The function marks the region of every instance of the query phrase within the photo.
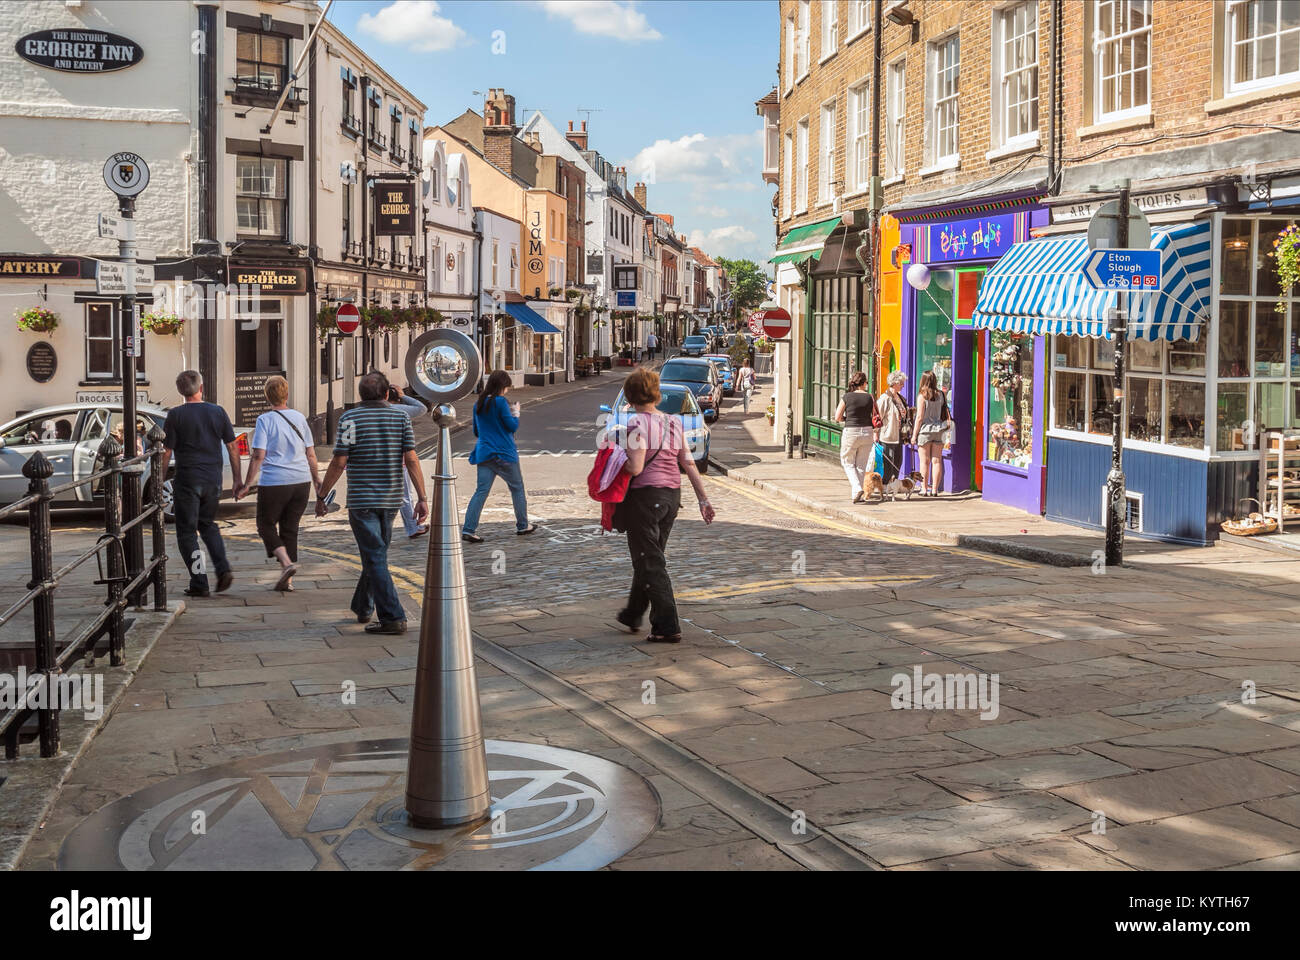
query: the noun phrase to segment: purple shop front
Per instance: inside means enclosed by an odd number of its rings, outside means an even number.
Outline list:
[[[932,371],[947,394],[955,429],[951,447],[944,455],[944,492],[979,491],[985,499],[1042,514],[1045,500],[1045,424],[1047,417],[1048,354],[1045,337],[976,329],[972,323],[983,273],[1016,243],[1031,239],[1031,229],[1047,224],[1047,211],[1035,205],[1033,196],[986,201],[975,208],[897,212],[902,250],[910,250],[912,263],[926,264],[930,271],[929,285],[917,290],[908,281],[902,284],[902,345],[900,369],[907,375],[907,402],[915,404],[921,373]],[[914,448],[905,451],[905,470],[920,468]]]

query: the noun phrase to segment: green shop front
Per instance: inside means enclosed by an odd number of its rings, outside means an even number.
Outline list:
[[[873,348],[867,338],[864,296],[870,295],[855,250],[866,237],[857,230],[854,210],[842,216],[792,229],[783,239],[771,262],[776,266],[789,263],[797,267],[804,282],[806,311],[797,321],[791,335],[800,337],[802,360],[800,375],[803,399],[802,415],[804,444],[810,449],[838,452],[841,426],[832,419],[854,371],[868,369]]]

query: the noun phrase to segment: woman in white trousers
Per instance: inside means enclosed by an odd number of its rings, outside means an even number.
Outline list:
[[[852,502],[857,503],[864,501],[864,483],[866,475],[869,471],[875,439],[873,420],[875,409],[874,399],[867,388],[867,378],[865,372],[857,371],[849,380],[848,391],[837,407],[834,419],[844,425],[840,442],[840,458],[851,488]]]

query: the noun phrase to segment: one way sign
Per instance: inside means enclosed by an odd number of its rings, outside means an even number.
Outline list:
[[[1091,285],[1097,289],[1134,290],[1152,292],[1161,290],[1161,256],[1159,250],[1135,249],[1098,249],[1091,252],[1085,264],[1084,273]]]

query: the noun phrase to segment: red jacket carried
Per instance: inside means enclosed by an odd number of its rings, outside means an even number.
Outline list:
[[[622,466],[626,461],[626,453],[618,444],[611,444],[598,451],[593,467],[588,476],[588,488],[590,497],[602,504],[601,527],[607,531],[613,531],[613,516],[617,505],[623,501],[632,478]]]

